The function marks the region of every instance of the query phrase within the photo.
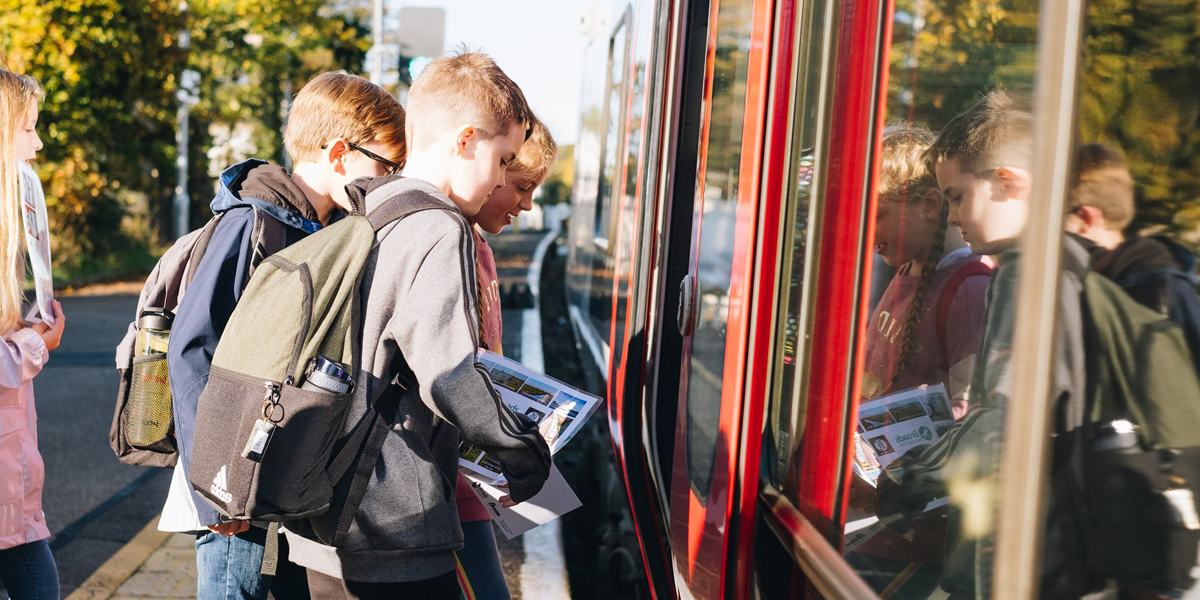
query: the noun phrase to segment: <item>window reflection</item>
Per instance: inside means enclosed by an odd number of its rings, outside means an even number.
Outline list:
[[[708,493],[712,477],[717,445],[729,306],[728,294],[732,272],[734,234],[739,183],[751,29],[750,24],[754,3],[748,0],[720,3],[715,27],[717,32],[710,115],[702,161],[703,173],[696,203],[701,207],[696,276],[698,284],[697,305],[698,322],[692,336],[687,381],[687,434],[686,439],[688,474],[694,490],[702,497]]]

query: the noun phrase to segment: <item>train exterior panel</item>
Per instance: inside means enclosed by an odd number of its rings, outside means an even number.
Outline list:
[[[1156,56],[1178,59],[1169,70],[1139,79],[1161,101],[1169,124],[1133,130],[1124,125],[1145,103],[1101,82],[1134,48],[1113,46],[1118,24],[1161,29],[1181,40],[1200,13],[1163,6],[1136,15],[1118,3],[1020,0],[648,0],[596,2],[590,15],[580,139],[576,148],[567,280],[570,317],[604,388],[613,461],[602,475],[615,528],[606,554],[635,561],[638,575],[621,593],[653,598],[876,598],[904,589],[903,597],[938,597],[951,585],[939,558],[918,562],[889,584],[872,578],[859,558],[843,547],[847,534],[874,519],[854,502],[853,435],[864,431],[858,403],[878,396],[865,348],[886,288],[909,272],[884,263],[882,140],[889,123],[923,124],[936,132],[993,89],[1028,98],[1034,124],[1032,146],[1021,156],[1029,222],[1013,250],[1051,258],[1043,269],[1021,269],[1012,281],[1012,382],[1007,381],[997,473],[968,503],[951,494],[952,510],[999,507],[978,535],[988,544],[987,576],[973,583],[984,597],[1037,598],[1043,506],[1053,425],[1046,364],[1055,364],[1059,263],[1064,227],[1077,227],[1067,206],[1075,148],[1096,141],[1121,146],[1138,189],[1138,218],[1128,230],[1154,231],[1194,248],[1200,232],[1200,157],[1194,99],[1187,91],[1183,46],[1164,45]],[[1184,169],[1176,174],[1155,171],[1152,164],[1168,155]],[[1099,108],[1123,93],[1124,105]]]

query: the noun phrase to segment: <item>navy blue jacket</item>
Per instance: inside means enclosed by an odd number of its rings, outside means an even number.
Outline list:
[[[194,276],[176,312],[167,353],[174,414],[175,430],[182,468],[189,475],[198,400],[206,385],[216,345],[247,282],[253,251],[251,243],[256,208],[285,225],[285,246],[298,241],[321,227],[315,212],[302,191],[291,179],[283,168],[252,158],[229,168],[221,176],[219,189],[210,207],[214,213],[223,213]],[[218,513],[193,490],[193,500],[202,525],[218,524]]]

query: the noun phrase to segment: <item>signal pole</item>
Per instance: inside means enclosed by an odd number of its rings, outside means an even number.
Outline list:
[[[374,0],[373,31],[373,56],[370,81],[378,85],[382,85],[383,75],[383,0]]]

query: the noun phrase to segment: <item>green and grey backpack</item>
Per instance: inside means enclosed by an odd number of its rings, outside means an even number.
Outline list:
[[[302,389],[310,361],[319,356],[341,363],[354,378],[358,376],[362,327],[360,294],[363,271],[381,228],[419,211],[438,209],[454,212],[453,207],[420,192],[408,192],[388,200],[366,217],[353,214],[267,258],[252,278],[230,318],[214,354],[208,384],[199,400],[189,478],[193,488],[226,518],[236,520],[284,521],[319,515],[329,510],[334,486],[346,476],[357,457],[371,469],[395,417],[401,386],[393,385],[343,437],[352,391],[336,393]],[[357,472],[340,519],[347,529],[370,474]]]

